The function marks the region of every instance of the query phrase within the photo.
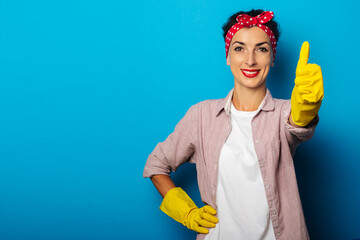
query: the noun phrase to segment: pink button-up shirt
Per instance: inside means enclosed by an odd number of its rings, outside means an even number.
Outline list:
[[[276,239],[296,240],[309,239],[299,194],[293,161],[293,157],[296,148],[301,142],[309,140],[313,135],[320,117],[316,116],[306,128],[298,128],[289,124],[289,119],[291,108],[290,100],[272,98],[270,91],[266,88],[266,94],[259,111],[253,118],[251,124],[254,144],[264,184],[265,192]],[[192,106],[176,126],[174,131],[168,136],[164,142],[160,142],[149,156],[146,163],[143,176],[148,177],[159,174],[168,175],[182,164],[186,162],[196,163],[197,174],[200,193],[203,202],[217,209],[216,200],[216,195],[218,179],[218,164],[221,150],[231,130],[230,113],[231,102],[234,89],[232,89],[225,99],[206,100]],[[197,240],[204,239],[205,234],[198,234]]]

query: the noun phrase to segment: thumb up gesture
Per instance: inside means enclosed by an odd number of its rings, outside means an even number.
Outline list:
[[[302,45],[299,59],[296,70],[295,86],[292,92],[291,101],[291,117],[293,121],[296,125],[303,126],[308,125],[311,121],[317,114],[321,105],[322,100],[324,95],[323,83],[323,79],[321,69],[319,65],[313,64],[308,63],[309,53],[309,44],[306,40]]]

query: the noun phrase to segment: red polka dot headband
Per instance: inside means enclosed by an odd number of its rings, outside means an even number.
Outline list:
[[[271,30],[271,29],[267,27],[267,26],[263,24],[268,22],[272,19],[274,15],[272,11],[265,11],[262,13],[254,17],[244,14],[240,14],[236,19],[237,23],[232,26],[227,33],[225,41],[226,58],[228,55],[228,53],[231,41],[236,32],[243,28],[244,27],[251,27],[256,26],[262,29],[269,37],[271,42],[273,53],[273,60],[275,59],[276,49],[277,44],[275,36]]]

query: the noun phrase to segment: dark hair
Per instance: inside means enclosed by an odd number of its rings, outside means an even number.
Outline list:
[[[224,40],[226,39],[226,35],[230,28],[236,23],[237,23],[236,18],[238,15],[242,14],[246,14],[252,17],[255,17],[265,11],[261,9],[254,10],[253,8],[251,11],[246,11],[248,12],[243,11],[240,11],[236,13],[229,17],[227,21],[222,27]],[[275,21],[274,20],[275,17],[273,17],[270,21],[264,24],[265,25],[271,29],[271,31],[274,33],[277,43],[280,36],[280,28],[279,24]]]

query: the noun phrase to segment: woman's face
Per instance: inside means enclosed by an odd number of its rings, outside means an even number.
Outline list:
[[[271,44],[269,37],[263,30],[258,27],[253,27],[249,28],[243,28],[236,32],[231,41],[227,61],[227,65],[229,65],[234,76],[235,84],[244,87],[254,89],[264,87],[266,82],[266,79],[273,61],[273,56]]]

